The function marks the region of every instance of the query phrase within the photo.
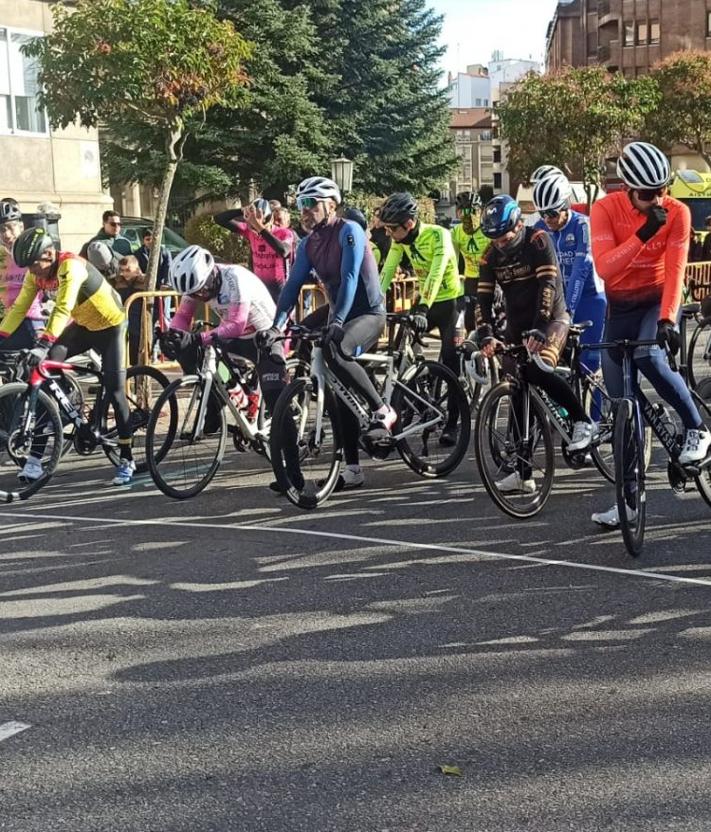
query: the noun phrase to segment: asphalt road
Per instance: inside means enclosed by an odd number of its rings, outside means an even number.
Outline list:
[[[270,475],[259,457],[231,452],[210,490],[186,504],[171,502],[143,480],[124,490],[105,486],[110,474],[103,458],[68,459],[48,488],[28,503],[0,508],[0,830],[11,832],[418,832],[542,832],[604,830],[711,831],[711,533],[711,510],[696,495],[673,498],[658,467],[652,478],[646,551],[639,561],[630,560],[617,533],[601,533],[588,521],[591,511],[611,505],[612,489],[593,471],[561,471],[548,507],[534,521],[518,524],[496,511],[479,484],[471,458],[446,481],[419,480],[397,460],[368,464],[366,488],[336,497],[316,513],[302,513],[264,489]],[[444,765],[459,767],[462,776],[442,774]]]

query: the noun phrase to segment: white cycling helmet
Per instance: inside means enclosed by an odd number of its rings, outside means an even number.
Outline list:
[[[209,251],[196,245],[191,245],[179,253],[172,261],[169,278],[171,285],[175,291],[181,294],[193,294],[202,288],[214,271],[215,262],[213,257]]]
[[[318,176],[314,176],[304,180],[298,185],[296,193],[297,205],[299,200],[305,198],[312,198],[320,201],[331,198],[338,204],[342,203],[340,190],[335,182],[330,179]]]
[[[640,141],[626,144],[617,162],[617,175],[629,188],[650,189],[656,189],[667,185],[671,175],[670,163],[666,155],[654,145]]]
[[[551,165],[541,165],[530,175],[530,183],[535,186],[540,181],[551,176],[564,175],[562,171],[558,167]]]
[[[566,176],[562,175],[548,177],[541,180],[536,183],[533,190],[533,202],[535,207],[538,212],[542,213],[546,211],[559,211],[569,207],[572,188]]]

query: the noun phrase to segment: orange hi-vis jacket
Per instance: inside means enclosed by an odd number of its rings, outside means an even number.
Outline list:
[[[646,223],[646,217],[634,208],[626,190],[613,193],[594,203],[591,210],[591,237],[593,261],[598,275],[603,280],[608,301],[608,313],[615,308],[661,303],[659,319],[675,321],[681,300],[687,260],[691,221],[689,208],[678,200],[668,196],[663,197],[661,205],[667,212],[667,221],[647,243],[643,243],[635,234]]]

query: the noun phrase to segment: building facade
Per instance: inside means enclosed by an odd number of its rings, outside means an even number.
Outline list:
[[[546,66],[550,72],[566,65],[579,66],[602,64],[612,71],[621,71],[627,78],[645,74],[653,65],[675,51],[690,49],[704,50],[711,49],[711,0],[561,0],[548,27],[546,49]]]
[[[442,190],[437,212],[444,217],[455,218],[455,194],[465,191],[477,191],[484,185],[493,186],[493,149],[491,131],[491,119],[489,110],[485,108],[460,108],[451,110],[450,129],[455,139],[455,151],[460,162],[452,178]]]
[[[0,0],[0,197],[15,197],[25,213],[35,213],[39,205],[54,204],[61,215],[59,226],[63,247],[69,250],[78,250],[82,243],[100,227],[102,212],[113,205],[113,199],[102,191],[98,138],[97,132],[73,126],[63,130],[55,130],[50,127],[45,113],[37,106],[37,70],[21,51],[22,44],[31,38],[41,36],[51,30],[52,20],[49,0]]]
[[[450,108],[462,109],[488,107],[490,106],[490,82],[487,68],[480,64],[474,64],[466,67],[466,73],[449,74],[447,89]]]

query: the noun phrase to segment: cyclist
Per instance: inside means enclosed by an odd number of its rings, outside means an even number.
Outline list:
[[[476,320],[475,307],[480,259],[490,242],[480,227],[481,200],[478,194],[467,191],[456,194],[456,214],[460,222],[450,231],[457,261],[464,264],[464,296],[466,301],[464,325],[468,332],[474,329]]]
[[[496,283],[502,287],[508,317],[504,339],[511,344],[522,344],[524,331],[528,333],[526,343],[533,360],[524,367],[525,380],[543,390],[560,406],[566,409],[573,423],[573,435],[567,449],[580,452],[589,446],[593,435],[593,428],[574,392],[565,380],[553,372],[566,341],[569,324],[561,275],[552,243],[545,231],[523,226],[519,204],[509,195],[499,195],[486,204],[482,218],[481,229],[492,242],[481,261],[478,291],[480,317],[476,338],[484,355],[490,358],[501,344],[493,336],[493,300]],[[524,465],[500,481],[496,486],[503,492],[533,493],[536,487],[530,467]]]
[[[534,227],[548,232],[553,242],[565,289],[565,305],[573,323],[592,321],[593,325],[582,334],[581,344],[596,343],[602,339],[606,307],[606,302],[602,282],[595,273],[590,244],[589,219],[571,208],[571,184],[563,174],[542,179],[533,187],[533,204],[542,218]],[[600,367],[600,355],[598,351],[585,351],[581,357],[586,368],[594,374]]]
[[[441,361],[459,378],[459,362],[455,340],[458,315],[457,300],[462,294],[457,261],[450,232],[441,226],[426,224],[419,220],[417,203],[410,193],[402,192],[390,195],[380,207],[380,219],[392,241],[391,247],[381,272],[381,287],[385,292],[395,276],[396,270],[405,254],[409,258],[418,280],[418,299],[411,311],[415,331],[422,333],[438,328],[441,340]],[[448,423],[440,436],[440,444],[453,446],[456,442],[457,410],[449,407]]]
[[[72,253],[57,251],[50,235],[43,228],[31,228],[20,234],[13,247],[13,259],[19,267],[28,269],[20,292],[13,305],[0,324],[0,338],[10,336],[21,323],[39,293],[43,291],[56,292],[55,305],[43,331],[28,354],[28,366],[35,366],[48,357],[52,360],[62,361],[92,348],[101,355],[106,394],[114,407],[119,438],[120,462],[113,480],[113,485],[126,485],[131,482],[135,468],[131,449],[132,439],[129,408],[125,392],[125,368],[124,357],[126,316],[119,296],[102,275],[90,264]],[[36,480],[42,476],[41,455],[28,457],[20,476],[27,480]]]
[[[337,216],[336,210],[341,201],[340,190],[334,181],[315,175],[302,181],[297,188],[296,203],[301,215],[301,222],[308,235],[299,246],[292,271],[279,299],[273,326],[257,339],[266,346],[279,337],[290,312],[296,304],[302,286],[309,281],[311,272],[317,273],[328,300],[327,329],[323,342],[324,357],[328,366],[344,385],[362,396],[371,409],[373,420],[371,431],[374,437],[390,431],[398,417],[395,411],[385,403],[362,366],[351,359],[377,344],[386,324],[383,294],[380,289],[377,267],[362,228],[355,222]],[[355,488],[363,484],[364,478],[359,464],[358,445],[359,426],[356,418],[349,409],[339,402],[339,409],[343,427],[345,467],[340,476],[337,488]],[[302,322],[308,327],[312,315]],[[325,314],[317,310],[313,315]]]
[[[168,357],[177,357],[184,371],[189,374],[197,369],[198,346],[205,346],[219,338],[230,353],[246,358],[256,365],[262,391],[267,407],[271,411],[285,383],[285,368],[281,342],[272,346],[270,358],[260,357],[253,338],[256,333],[269,329],[274,318],[275,304],[266,286],[254,273],[239,265],[217,265],[211,253],[198,245],[192,245],[180,252],[172,261],[169,276],[170,285],[182,298],[168,330],[161,336],[161,346]],[[220,315],[221,321],[216,328],[193,334],[190,329],[198,303],[207,303]],[[218,411],[212,399],[208,406],[205,433],[214,432],[218,426]],[[252,402],[257,394],[253,391]]]
[[[291,230],[281,226],[277,227],[273,226],[273,214],[269,201],[263,198],[257,198],[245,210],[239,209],[221,212],[214,217],[215,222],[225,228],[246,238],[250,245],[253,271],[266,285],[272,298],[276,303],[288,275],[289,261],[293,257],[292,246],[294,234]]]
[[[671,369],[662,348],[666,345],[675,353],[679,347],[679,333],[676,327],[684,281],[691,221],[689,208],[666,193],[671,172],[668,158],[655,145],[638,141],[627,144],[617,162],[617,174],[625,186],[624,190],[609,194],[593,205],[591,219],[593,257],[596,269],[605,284],[608,306],[605,340],[656,340],[658,346],[636,348],[634,355],[635,364],[659,394],[678,414],[685,428],[684,445],[678,461],[683,465],[704,460],[711,445],[711,434],[704,424],[683,378]],[[610,349],[603,354],[603,371],[608,392],[613,397],[623,396],[622,354]],[[613,528],[619,526],[619,516],[616,505],[607,511],[593,514],[593,522]]]
[[[26,270],[16,264],[12,257],[12,249],[15,241],[24,229],[21,212],[15,200],[0,200],[0,243],[6,251],[5,275],[4,279],[5,293],[3,301],[6,310],[11,307],[21,290]],[[41,306],[41,295],[38,295],[33,301],[27,312],[26,316],[12,336],[3,342],[2,349],[6,351],[32,348],[37,334],[44,325]]]

